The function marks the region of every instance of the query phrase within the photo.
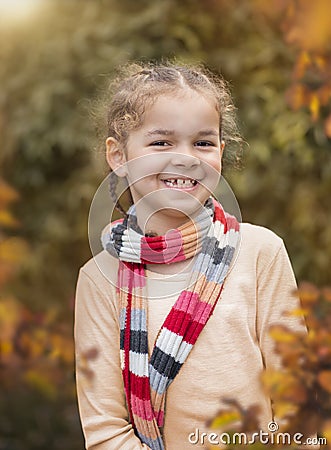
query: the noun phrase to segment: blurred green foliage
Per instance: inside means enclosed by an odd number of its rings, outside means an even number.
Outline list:
[[[287,39],[291,25],[285,18],[301,17],[302,11],[296,11],[291,0],[265,2],[257,0],[181,0],[136,1],[130,0],[45,0],[26,22],[0,21],[0,125],[1,141],[0,162],[3,176],[19,193],[22,199],[12,208],[23,226],[18,230],[8,230],[9,235],[18,233],[29,245],[29,255],[22,262],[19,273],[10,286],[10,292],[35,314],[54,308],[59,311],[58,320],[71,324],[74,289],[78,269],[90,256],[87,238],[87,219],[89,207],[96,189],[106,173],[104,156],[93,149],[94,127],[89,114],[90,104],[116,67],[130,60],[158,60],[169,57],[191,62],[202,62],[215,71],[221,72],[230,83],[238,110],[239,125],[246,142],[243,170],[225,169],[225,176],[238,198],[244,220],[270,227],[285,239],[298,279],[305,279],[320,285],[330,283],[329,259],[331,247],[330,205],[331,179],[331,144],[324,127],[330,112],[330,101],[323,104],[313,118],[310,97],[293,110],[293,102],[287,102],[299,53],[302,49],[297,41]],[[11,388],[2,398],[1,415],[6,411],[6,421],[0,424],[0,450],[25,450],[66,448],[71,450],[82,449],[83,443],[78,423],[74,394],[63,393],[51,401],[31,385]],[[61,405],[73,414],[61,416]],[[330,49],[319,49],[326,58]]]

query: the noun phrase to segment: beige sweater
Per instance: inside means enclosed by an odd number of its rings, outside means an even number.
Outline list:
[[[303,328],[302,323],[297,319],[282,315],[284,311],[296,308],[298,300],[293,294],[296,284],[289,260],[282,240],[268,229],[243,223],[241,229],[242,238],[238,256],[225,281],[223,292],[214,312],[178,375],[167,392],[164,438],[166,450],[182,450],[208,447],[201,435],[206,429],[206,422],[215,416],[221,405],[222,398],[237,399],[244,408],[257,403],[261,409],[261,427],[267,430],[267,424],[273,419],[270,400],[264,394],[261,388],[259,377],[264,368],[273,367],[278,363],[268,331],[271,324],[285,324],[294,329]],[[119,357],[119,326],[115,287],[118,261],[105,252],[101,252],[81,269],[77,287],[75,329],[77,368],[77,386],[80,414],[86,441],[86,449],[97,450],[131,450],[146,449],[134,434],[132,427],[128,421]],[[188,273],[182,273],[171,277],[148,272],[147,288],[149,297],[148,329],[150,350],[165,317],[176,300],[180,291],[186,287]],[[189,442],[189,435],[199,429],[199,442],[195,445]],[[191,434],[191,442],[197,439]]]

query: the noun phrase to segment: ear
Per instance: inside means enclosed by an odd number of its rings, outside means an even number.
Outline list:
[[[221,158],[223,155],[224,150],[225,146],[225,142],[223,139],[221,142],[220,153]]]
[[[126,157],[123,149],[119,143],[116,139],[112,137],[108,137],[106,140],[106,159],[108,164],[113,171],[120,177],[124,177],[127,175],[126,166]]]

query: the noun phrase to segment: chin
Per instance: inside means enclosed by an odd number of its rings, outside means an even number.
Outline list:
[[[164,210],[166,215],[173,218],[190,218],[198,212],[204,204],[205,201],[201,202],[201,201],[196,199],[193,201],[189,201],[186,200],[173,202],[163,206],[162,210]]]

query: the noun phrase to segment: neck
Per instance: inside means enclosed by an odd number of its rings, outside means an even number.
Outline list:
[[[183,261],[175,263],[169,264],[150,264],[146,265],[146,268],[151,272],[153,272],[157,274],[168,275],[177,275],[180,273],[186,273],[191,271],[195,259],[191,258],[190,259]]]

